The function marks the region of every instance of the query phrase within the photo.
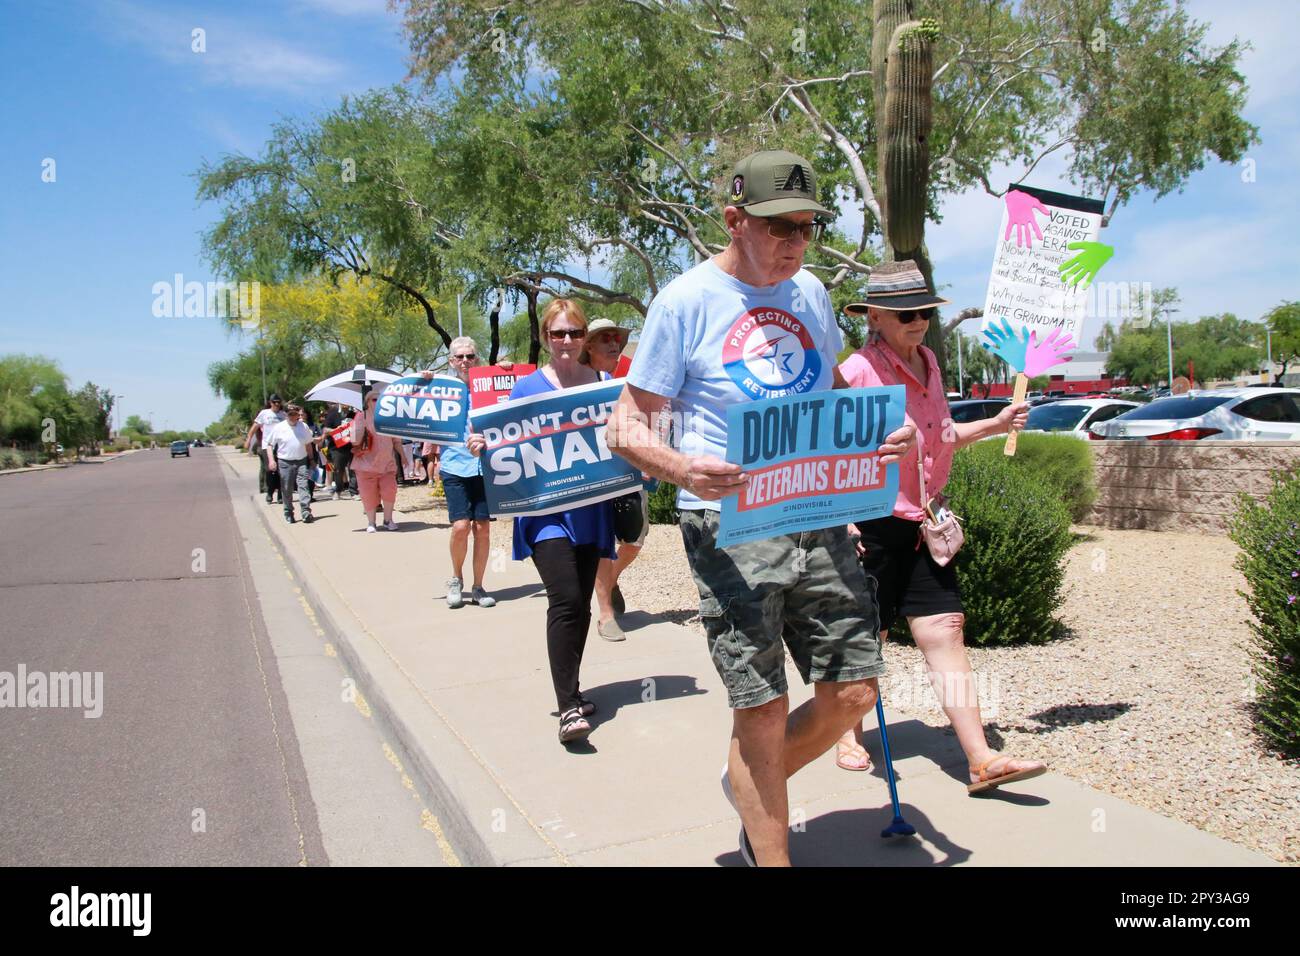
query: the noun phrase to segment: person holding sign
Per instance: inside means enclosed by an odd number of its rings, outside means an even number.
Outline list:
[[[844,387],[835,365],[842,341],[825,286],[801,265],[808,244],[819,236],[831,213],[817,202],[814,172],[806,159],[786,151],[762,151],[741,159],[730,176],[724,218],[730,241],[724,250],[670,282],[652,301],[623,393],[607,430],[607,445],[636,467],[677,485],[683,541],[698,591],[709,651],[733,708],[733,727],[722,791],[741,816],[740,852],[748,864],[789,865],[787,778],[821,754],[875,705],[878,677],[883,671],[874,600],[844,524],[719,547],[720,498],[741,493],[749,478],[739,465],[726,461],[728,408],[738,403]],[[785,672],[786,647],[805,681],[814,683],[814,698],[790,713]],[[651,424],[667,402],[683,422],[679,451],[665,445]],[[896,462],[915,440],[911,425],[887,434],[878,449],[882,467]]]
[[[866,301],[845,306],[845,314],[867,318],[869,342],[845,360],[839,371],[851,387],[903,384],[906,389],[907,418],[919,432],[915,455],[908,455],[901,463],[898,495],[892,515],[856,523],[863,566],[876,585],[881,640],[899,617],[905,617],[917,645],[921,649],[936,692],[969,761],[972,793],[1038,775],[1046,770],[1045,764],[996,754],[987,744],[971,669],[964,646],[963,607],[953,563],[938,563],[921,537],[921,525],[947,481],[955,450],[982,438],[1024,427],[1029,405],[1013,404],[993,418],[969,423],[952,422],[935,354],[922,344],[931,321],[938,321],[937,306],[948,301],[930,293],[923,275],[913,261],[878,264],[870,274]],[[871,768],[858,723],[837,742],[837,763],[842,769],[860,771]]]
[[[374,419],[379,390],[371,390],[365,396],[363,413],[353,418],[352,433],[352,445],[353,455],[351,467],[356,476],[367,524],[366,533],[376,533],[376,512],[382,500],[385,521],[384,526],[388,531],[396,531],[398,527],[392,517],[397,488],[396,478],[400,438],[382,434],[375,430]]]
[[[453,576],[447,583],[446,603],[451,609],[463,607],[463,568],[468,551],[471,527],[474,539],[472,568],[473,580],[470,602],[484,608],[493,607],[497,601],[484,589],[484,577],[490,552],[490,517],[480,462],[464,444],[445,444],[439,452],[439,468],[452,529],[450,540],[450,557]],[[451,369],[455,376],[468,384],[470,369],[479,363],[478,349],[472,337],[462,336],[452,340],[449,351]],[[420,374],[432,379],[433,371],[427,370]]]
[[[618,582],[619,575],[639,556],[649,526],[647,492],[643,489],[634,495],[642,517],[640,534],[631,541],[619,540],[617,560],[602,559],[596,581],[595,592],[598,608],[597,631],[602,638],[611,641],[624,641],[626,637],[615,617],[625,613],[626,607]],[[630,333],[607,319],[596,319],[590,323],[579,358],[580,362],[612,377],[618,377],[616,372]]]
[[[546,589],[548,601],[547,624],[547,650],[559,714],[559,740],[565,744],[586,738],[593,730],[586,718],[595,712],[595,705],[580,692],[579,672],[591,619],[591,601],[600,560],[616,558],[612,502],[607,500],[563,512],[514,518],[513,558],[520,561],[531,556]],[[606,377],[578,360],[587,329],[587,321],[580,302],[556,298],[547,305],[540,324],[543,342],[550,352],[551,362],[517,382],[509,395],[512,400],[594,383]],[[473,455],[482,455],[487,443],[483,434],[471,433],[466,444]]]

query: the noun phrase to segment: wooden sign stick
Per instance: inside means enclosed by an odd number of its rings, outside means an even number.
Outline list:
[[[1027,394],[1029,379],[1023,372],[1019,372],[1016,376],[1012,401],[1013,406],[1025,402]],[[1014,428],[1009,432],[1004,449],[1004,455],[1009,456],[1015,456],[1019,431]]]

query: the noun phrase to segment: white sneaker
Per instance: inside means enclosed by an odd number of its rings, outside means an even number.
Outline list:
[[[462,607],[464,603],[462,589],[462,581],[458,578],[452,578],[447,583],[447,589],[446,601],[449,608],[458,608]]]
[[[371,524],[366,527],[366,532],[372,534],[377,532],[376,525]]]
[[[338,491],[336,490],[331,493],[331,499],[334,501],[338,501],[340,497]]]

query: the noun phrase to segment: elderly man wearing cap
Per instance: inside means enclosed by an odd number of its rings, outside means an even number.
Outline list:
[[[659,292],[650,308],[623,394],[608,429],[609,446],[642,470],[678,484],[683,541],[699,593],[709,650],[733,709],[733,732],[721,786],[741,817],[740,851],[747,864],[789,865],[787,778],[821,754],[875,705],[878,675],[883,672],[874,599],[844,525],[721,548],[717,544],[721,498],[739,493],[749,477],[725,459],[727,407],[742,402],[845,386],[835,364],[842,342],[825,286],[801,266],[805,250],[832,214],[816,201],[815,174],[806,159],[785,151],[760,151],[739,161],[729,179],[724,218],[730,242],[722,252],[683,274]],[[782,639],[804,680],[814,682],[814,699],[789,712]],[[680,451],[665,445],[649,423],[668,401],[682,417]],[[880,449],[881,463],[894,463],[913,446],[915,430],[909,425],[889,435]]]
[[[931,321],[937,321],[937,306],[948,301],[931,294],[916,263],[904,261],[878,265],[869,277],[867,301],[846,306],[846,314],[866,317],[870,334],[866,344],[842,363],[840,373],[853,388],[901,384],[906,388],[907,421],[916,425],[918,437],[915,455],[910,454],[901,462],[897,500],[892,515],[858,523],[859,550],[866,573],[875,580],[882,641],[898,617],[905,617],[947,715],[969,761],[972,793],[1044,773],[1045,764],[998,755],[987,745],[970,665],[964,648],[963,609],[954,564],[938,565],[925,545],[918,547],[921,523],[947,481],[955,450],[977,440],[1025,426],[1028,405],[1009,406],[994,418],[970,423],[953,423],[935,355],[922,344]],[[837,745],[837,764],[845,770],[869,770],[859,724],[846,732]]]
[[[597,632],[604,639],[610,641],[624,641],[626,637],[616,618],[626,612],[626,604],[618,583],[619,576],[637,558],[644,543],[649,524],[647,495],[644,489],[636,494],[636,504],[641,513],[640,532],[634,537],[628,532],[630,540],[619,538],[617,560],[601,558],[594,591],[598,606]],[[631,333],[609,319],[599,318],[590,322],[580,355],[578,361],[612,377],[617,377],[622,354]],[[633,501],[630,494],[626,500]]]

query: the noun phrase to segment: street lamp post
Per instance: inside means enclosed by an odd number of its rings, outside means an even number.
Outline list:
[[[1172,394],[1172,388],[1174,376],[1174,370],[1172,344],[1172,313],[1179,311],[1175,308],[1167,307],[1162,310],[1166,314],[1167,335],[1168,377],[1168,385]]]
[[[1267,373],[1270,384],[1273,380],[1273,362],[1271,350],[1271,329],[1266,328],[1267,366]]]

